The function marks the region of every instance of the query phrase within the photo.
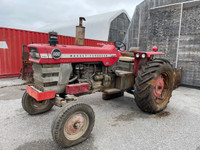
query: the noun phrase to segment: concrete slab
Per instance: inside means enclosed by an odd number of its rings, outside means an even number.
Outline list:
[[[19,79],[15,77],[13,78],[0,78],[0,88],[4,87],[11,86],[21,85],[25,83],[26,81]]]

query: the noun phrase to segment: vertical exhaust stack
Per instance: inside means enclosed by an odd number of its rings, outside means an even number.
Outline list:
[[[75,45],[82,46],[84,46],[85,34],[85,28],[86,27],[82,26],[84,20],[85,21],[87,20],[83,17],[79,17],[79,26],[76,26],[76,32]]]

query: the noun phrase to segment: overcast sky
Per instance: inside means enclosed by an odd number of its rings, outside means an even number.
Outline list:
[[[141,0],[0,0],[0,27],[6,27],[23,29],[30,30],[35,30],[46,25],[54,23],[65,20],[77,18],[81,16],[89,16],[117,10],[124,9],[126,10],[131,18],[133,14],[136,5],[143,1]]]

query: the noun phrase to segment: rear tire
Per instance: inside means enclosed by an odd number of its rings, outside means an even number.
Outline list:
[[[88,138],[93,128],[95,120],[95,117],[93,109],[88,105],[83,103],[77,102],[72,102],[62,108],[55,117],[51,127],[52,135],[52,136],[54,140],[59,146],[64,147],[70,147],[74,145],[78,144],[82,142]]]
[[[54,104],[49,100],[40,101],[40,102],[36,100],[32,97],[25,91],[25,92],[22,98],[22,106],[25,111],[31,115],[33,115],[43,113],[48,111],[52,108]]]
[[[166,108],[172,93],[173,87],[173,71],[172,67],[168,61],[164,59],[154,59],[154,60],[147,62],[146,66],[144,66],[138,71],[138,75],[135,80],[135,84],[134,87],[135,91],[134,93],[135,97],[135,101],[137,105],[142,111],[150,113],[157,113],[165,109]]]

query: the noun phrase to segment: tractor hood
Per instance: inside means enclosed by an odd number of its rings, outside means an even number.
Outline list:
[[[30,44],[28,46],[30,54],[29,60],[32,62],[43,64],[52,64],[67,63],[86,62],[102,62],[105,66],[109,66],[114,64],[119,58],[120,54],[120,52],[116,50],[115,46],[111,45],[106,45],[102,47],[95,47],[83,46],[65,45],[61,45],[51,46],[47,44]]]

